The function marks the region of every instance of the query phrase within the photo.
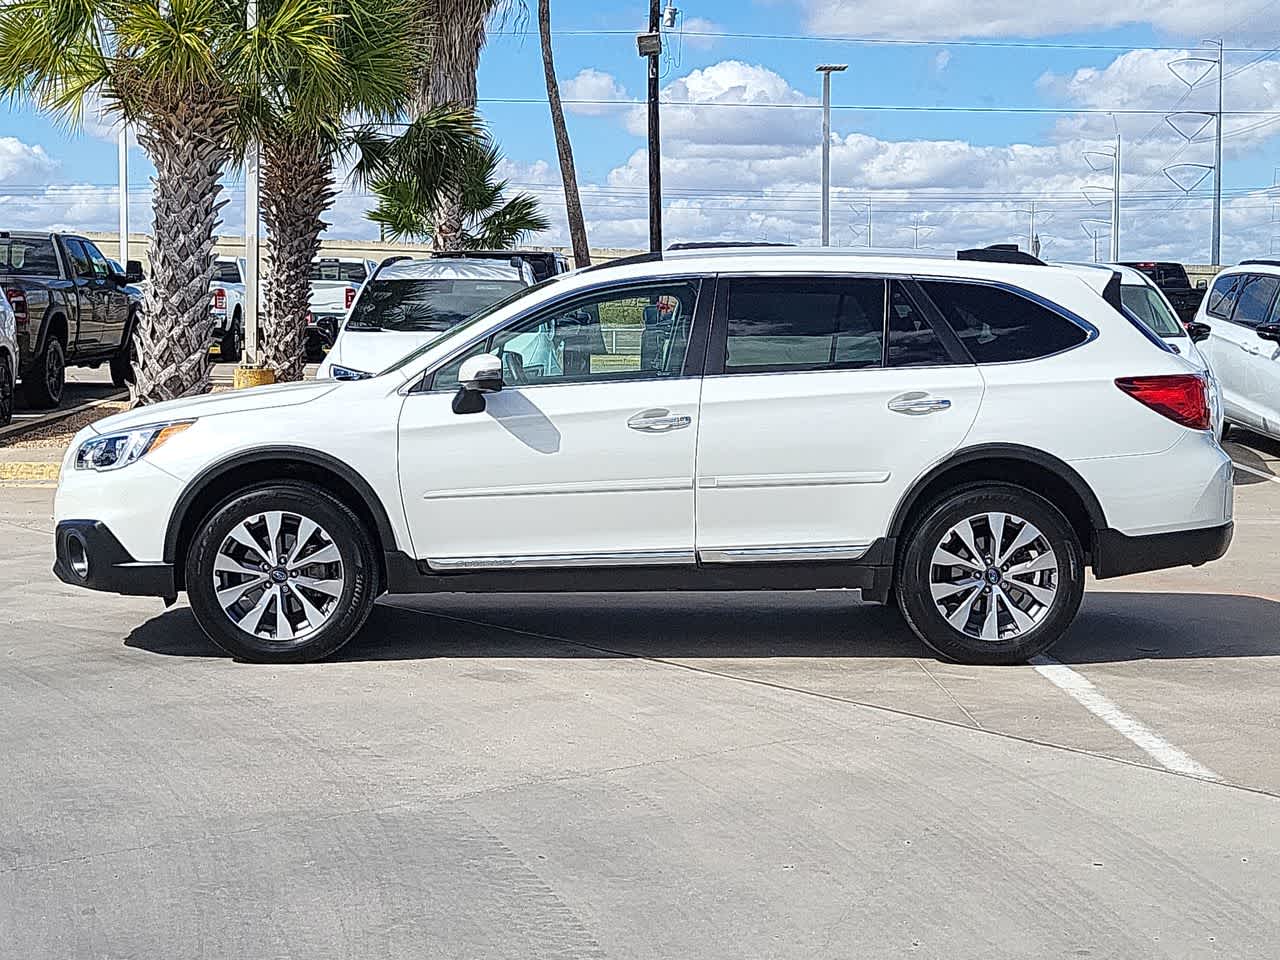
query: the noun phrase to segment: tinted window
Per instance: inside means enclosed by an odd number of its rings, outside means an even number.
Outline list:
[[[0,240],[0,273],[15,276],[60,276],[60,270],[52,241],[48,239],[35,239],[14,238]]]
[[[319,280],[345,282],[357,284],[363,283],[367,277],[367,272],[363,261],[345,261],[327,258],[312,262],[310,280]]]
[[[91,241],[83,241],[83,245],[85,252],[91,263],[94,274],[99,277],[105,277],[109,272],[109,265],[107,260],[97,247]]]
[[[213,281],[222,284],[240,284],[242,280],[239,266],[234,260],[217,260],[214,265]]]
[[[698,288],[696,282],[676,281],[594,295],[513,323],[470,351],[467,356],[487,352],[502,358],[505,383],[511,386],[676,376],[682,375]],[[436,372],[432,389],[456,389],[462,357]]]
[[[1017,293],[993,286],[961,282],[923,281],[922,285],[941,311],[973,358],[980,363],[1010,362],[1048,356],[1081,344],[1088,339],[1088,333],[1073,322]]]
[[[911,299],[901,284],[895,281],[890,285],[890,305],[888,317],[888,364],[892,367],[935,365],[951,363],[952,359],[925,315]]]
[[[522,282],[514,280],[444,279],[375,279],[368,284],[354,305],[348,323],[357,326],[372,326],[390,330],[439,332],[449,330],[479,311],[525,287]]]
[[[761,278],[730,281],[725,366],[726,372],[747,372],[773,370],[849,369],[882,364],[885,281],[871,278]]]
[[[1280,279],[1270,276],[1250,276],[1241,286],[1231,318],[1232,322],[1252,327],[1262,322],[1267,315],[1280,283]]]
[[[1157,335],[1163,337],[1185,337],[1186,332],[1159,292],[1145,285],[1121,285],[1121,299],[1124,306]]]
[[[1238,275],[1221,277],[1216,280],[1208,296],[1206,311],[1211,315],[1222,318],[1229,318],[1235,303],[1242,277]]]
[[[95,271],[81,242],[76,240],[64,240],[64,246],[69,256],[76,276],[91,279],[95,277]]]

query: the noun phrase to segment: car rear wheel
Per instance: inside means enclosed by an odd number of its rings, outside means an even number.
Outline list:
[[[236,363],[240,361],[243,349],[243,338],[242,323],[239,312],[233,318],[232,323],[220,342],[220,358],[222,362]]]
[[[11,424],[14,407],[15,379],[14,371],[9,356],[0,356],[0,428]]]
[[[248,491],[217,508],[198,531],[187,559],[186,585],[192,608],[203,630],[213,641],[239,659],[264,663],[293,663],[319,660],[333,653],[355,635],[369,615],[377,593],[377,568],[373,542],[362,522],[348,507],[315,486],[284,483]]]
[[[65,372],[66,368],[65,349],[60,337],[50,334],[46,340],[43,350],[36,358],[28,374],[23,379],[24,398],[31,407],[42,409],[57,407],[60,403],[65,385]]]
[[[1084,590],[1083,553],[1074,530],[1061,512],[1046,500],[1022,488],[1001,484],[985,484],[959,489],[929,506],[907,540],[897,576],[898,603],[910,627],[925,643],[942,655],[962,662],[980,664],[1021,663],[1052,646],[1075,618]]]

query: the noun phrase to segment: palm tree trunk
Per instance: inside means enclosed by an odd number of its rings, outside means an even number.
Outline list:
[[[265,273],[265,310],[261,351],[264,365],[274,371],[278,381],[302,380],[307,316],[310,305],[310,275],[312,262],[319,250],[319,236],[327,225],[321,217],[337,194],[330,155],[317,137],[277,135],[263,142],[262,210],[270,244]]]
[[[554,64],[551,37],[549,0],[538,0],[538,23],[545,80],[564,192],[567,218],[576,268],[590,265],[590,257],[571,144],[568,134]]]
[[[485,23],[500,0],[434,0],[427,68],[419,88],[419,113],[436,106],[456,106],[474,110],[477,102],[476,74],[481,51],[486,40]],[[457,246],[462,237],[464,222],[461,183],[444,187],[442,200],[435,214],[432,239],[434,249],[449,249]]]
[[[190,96],[139,129],[137,138],[157,169],[153,182],[153,233],[149,252],[152,275],[135,332],[137,351],[134,382],[130,388],[132,404],[137,405],[179,398],[208,391],[210,378],[209,349],[212,333],[210,285],[213,273],[213,249],[220,210],[227,201],[219,199],[222,172],[230,157],[231,105]]]

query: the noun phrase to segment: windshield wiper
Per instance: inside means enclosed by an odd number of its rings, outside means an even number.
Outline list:
[[[348,321],[345,329],[363,332],[380,332],[385,328],[376,324],[360,321]]]

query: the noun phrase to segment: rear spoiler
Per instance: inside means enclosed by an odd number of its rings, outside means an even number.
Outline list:
[[[1124,313],[1123,303],[1121,293],[1121,274],[1112,270],[1111,276],[1101,293],[1103,299],[1110,305],[1119,312]]]

